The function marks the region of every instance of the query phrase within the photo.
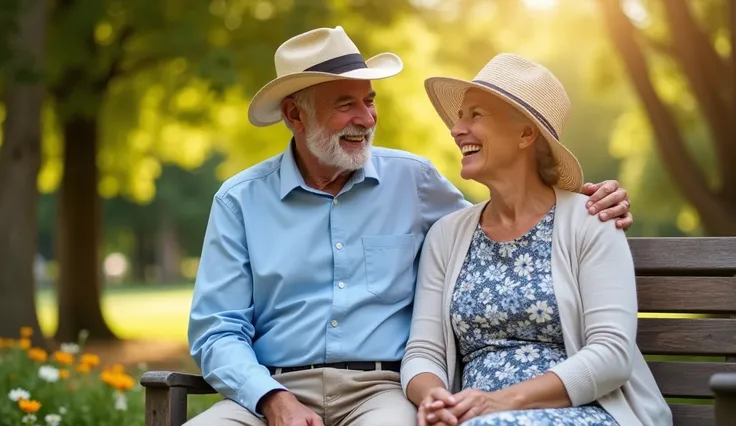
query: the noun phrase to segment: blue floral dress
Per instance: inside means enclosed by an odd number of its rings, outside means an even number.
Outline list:
[[[524,235],[510,242],[497,242],[488,238],[479,225],[476,229],[452,296],[451,307],[452,324],[457,340],[463,366],[462,387],[489,391],[496,391],[542,374],[566,358],[561,326],[551,276],[552,233],[555,210],[554,206],[534,228]],[[595,403],[584,407],[511,411],[482,415],[466,422],[461,426],[509,426],[513,425],[556,426],[579,425],[613,426],[618,424],[608,413]]]

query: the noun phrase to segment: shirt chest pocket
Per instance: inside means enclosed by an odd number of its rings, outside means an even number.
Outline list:
[[[413,294],[415,279],[414,265],[416,253],[415,240],[413,234],[387,235],[363,237],[362,242],[364,252],[366,281],[367,291],[384,301],[390,303],[397,302],[408,297]]]

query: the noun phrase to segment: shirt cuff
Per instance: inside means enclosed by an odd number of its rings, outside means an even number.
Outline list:
[[[573,407],[581,406],[589,403],[595,400],[596,392],[596,387],[595,380],[585,364],[573,359],[568,359],[552,367],[550,371],[557,375],[563,383]]]
[[[445,370],[434,362],[430,360],[422,358],[413,358],[406,362],[401,367],[401,383],[404,394],[406,395],[408,383],[416,376],[423,373],[431,373],[437,376],[444,384],[446,388],[449,388],[447,374]]]
[[[261,419],[265,418],[264,415],[256,410],[257,405],[261,398],[271,391],[279,389],[282,390],[289,390],[269,375],[259,375],[249,379],[242,385],[237,393],[237,400],[236,402],[243,406],[255,415]]]

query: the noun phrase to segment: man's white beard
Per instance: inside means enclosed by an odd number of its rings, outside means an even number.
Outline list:
[[[370,160],[371,154],[371,148],[373,140],[375,128],[366,129],[361,127],[351,126],[344,129],[334,134],[330,134],[325,127],[313,122],[314,126],[307,130],[306,139],[307,146],[311,153],[317,157],[323,164],[343,170],[348,170],[353,171],[361,168]],[[341,145],[340,138],[343,136],[360,136],[364,135],[364,140],[361,144],[361,149],[347,151]]]

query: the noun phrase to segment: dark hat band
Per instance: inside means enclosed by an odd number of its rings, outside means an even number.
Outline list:
[[[555,139],[559,141],[559,138],[555,130],[545,117],[538,111],[523,100],[503,89],[491,83],[479,80],[472,80],[472,82],[485,86],[513,100],[525,108],[530,113],[539,120],[542,125],[550,132]]]
[[[326,61],[319,63],[304,70],[306,72],[321,72],[335,74],[340,74],[358,69],[367,68],[367,66],[361,54],[349,54],[330,59]]]

